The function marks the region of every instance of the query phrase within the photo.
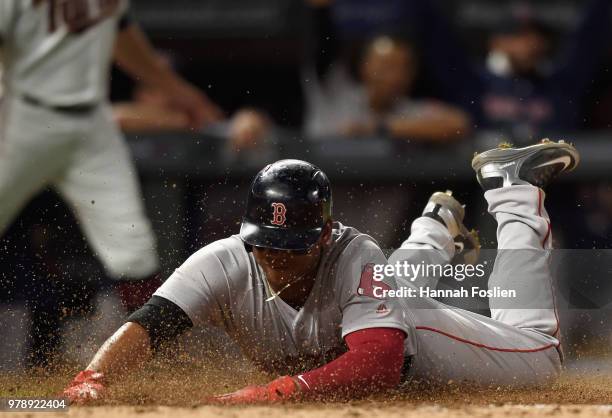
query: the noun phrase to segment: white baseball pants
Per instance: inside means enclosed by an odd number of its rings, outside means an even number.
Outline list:
[[[155,273],[159,268],[155,242],[150,223],[145,214],[142,195],[137,182],[137,176],[126,144],[113,120],[109,106],[104,104],[87,113],[71,113],[55,111],[41,106],[32,105],[15,98],[4,98],[0,123],[0,234],[5,231],[18,213],[31,198],[47,186],[52,186],[60,193],[73,210],[77,220],[92,248],[103,264],[108,274],[113,278],[140,279]]]
[[[529,385],[545,383],[558,376],[561,368],[561,357],[558,337],[559,325],[556,311],[549,263],[551,246],[550,221],[543,204],[545,192],[528,184],[486,191],[488,209],[498,223],[497,234],[498,250],[493,271],[488,283],[488,288],[518,289],[517,300],[490,299],[491,318],[443,304],[431,298],[402,298],[400,303],[404,304],[408,318],[414,326],[414,335],[408,345],[416,348],[409,376],[422,380],[446,383],[467,381],[485,385]],[[389,259],[390,264],[405,260],[414,264],[423,263],[448,264],[454,255],[453,239],[442,224],[428,217],[420,217],[413,222],[410,236]],[[420,285],[435,288],[436,282],[421,281]],[[398,278],[398,286],[408,284]]]

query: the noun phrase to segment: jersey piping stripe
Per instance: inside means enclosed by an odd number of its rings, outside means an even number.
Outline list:
[[[537,352],[546,350],[552,348],[556,348],[556,345],[552,343],[544,346],[531,349],[509,348],[505,348],[493,347],[483,344],[471,341],[448,333],[434,328],[423,326],[417,326],[416,329],[429,331],[437,333],[458,341],[464,343],[489,350],[494,351],[506,352],[529,353]]]
[[[552,335],[556,337],[558,335],[560,327],[560,323],[558,314],[556,306],[556,302],[554,286],[551,279],[551,287],[553,306],[553,310],[555,317],[556,322],[556,326],[555,330]],[[546,249],[546,243],[550,236],[551,232],[551,224],[549,219],[544,218],[547,223],[547,232],[541,244],[544,249]],[[538,216],[542,217],[542,213],[543,193],[542,189],[538,188]],[[562,346],[560,343],[558,347]]]
[[[542,247],[545,248],[545,245],[550,235],[551,231],[551,224],[549,220],[545,219],[547,224],[547,231],[545,236],[541,243]],[[538,188],[538,216],[542,217],[542,190]]]

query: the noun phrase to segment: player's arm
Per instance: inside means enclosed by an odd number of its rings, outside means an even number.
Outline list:
[[[147,303],[128,317],[127,323],[105,342],[85,371],[80,372],[64,392],[64,396],[74,402],[85,402],[103,397],[107,385],[119,379],[121,375],[142,366],[164,342],[174,339],[194,325],[219,324],[224,314],[223,309],[230,305],[231,290],[227,284],[235,282],[229,279],[219,260],[231,256],[230,246],[236,247],[244,244],[234,239],[226,239],[206,246],[191,256],[164,282]],[[246,257],[233,267],[237,269],[231,277],[239,282],[249,271]]]
[[[60,394],[72,404],[82,404],[101,399],[106,396],[107,386],[112,377],[116,379],[118,373],[125,373],[145,363],[151,355],[148,344],[149,338],[146,330],[136,323],[128,322],[116,331],[103,345],[98,351],[89,366],[84,370],[78,373],[69,385]]]
[[[233,404],[245,404],[322,398],[327,399],[352,398],[376,393],[396,387],[400,382],[404,359],[404,340],[406,335],[402,330],[391,328],[369,328],[352,332],[344,338],[349,351],[323,366],[296,376],[283,376],[263,386],[249,386],[238,391],[208,399],[208,403]]]
[[[341,127],[340,131],[342,135],[351,137],[370,136],[375,135],[403,140],[435,142],[448,142],[465,137],[470,131],[471,118],[467,113],[457,107],[440,103],[431,103],[423,106],[422,110],[416,114],[400,115],[391,116],[379,121],[371,120],[359,120],[353,121]]]
[[[143,83],[153,85],[163,90],[171,99],[173,104],[189,116],[191,125],[195,129],[199,129],[208,123],[220,120],[223,116],[221,110],[207,98],[205,94],[176,74],[167,63],[160,60],[144,34],[136,24],[131,23],[120,31],[115,42],[114,58],[118,66],[129,74]]]
[[[186,114],[178,110],[164,108],[154,105],[135,102],[115,103],[112,108],[115,121],[124,132],[144,132],[153,131],[157,132],[164,131],[179,131],[189,129],[189,120]]]
[[[122,374],[141,366],[152,357],[152,351],[150,347],[150,339],[147,330],[137,323],[133,322],[127,322],[116,331],[100,348],[86,369],[103,374],[107,383],[118,378]]]
[[[141,367],[150,359],[157,348],[163,343],[174,339],[192,326],[192,322],[184,311],[176,305],[168,300],[158,296],[154,296],[144,306],[130,316],[125,324],[116,331],[101,347],[85,370],[79,373],[62,394],[72,403],[83,403],[104,397],[108,385],[116,381],[123,375]]]
[[[306,397],[340,397],[345,398],[362,396],[375,393],[396,387],[400,382],[401,374],[404,361],[404,341],[406,334],[402,330],[391,328],[367,328],[350,333],[344,339],[349,351],[327,364],[321,367],[296,376],[295,380],[299,386],[299,392]]]
[[[390,118],[384,123],[390,137],[400,139],[420,140],[442,142],[446,142],[465,137],[470,131],[470,118],[467,113],[456,107],[443,104],[433,104],[421,115],[410,117],[395,116]]]

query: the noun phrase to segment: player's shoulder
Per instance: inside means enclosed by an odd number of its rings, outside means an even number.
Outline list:
[[[213,250],[220,251],[218,250],[224,251],[237,252],[246,255],[246,251],[245,247],[244,242],[239,235],[232,235],[230,237],[218,240],[208,245]]]
[[[361,232],[353,227],[344,225],[338,222],[334,222],[333,236],[334,242],[331,249],[332,252],[336,253],[338,263],[345,259],[359,257],[378,256],[382,251],[377,241],[369,235]]]
[[[376,240],[368,234],[360,232],[357,228],[343,224],[337,221],[333,225],[332,238],[333,236],[334,245],[359,245],[364,243],[368,243],[365,245],[372,245],[379,246]]]
[[[208,275],[216,271],[223,272],[231,276],[240,275],[248,271],[248,256],[243,241],[237,236],[233,236],[215,241],[201,248],[190,256],[181,267],[182,270],[196,270]]]
[[[349,292],[357,291],[357,287],[352,286],[359,281],[365,267],[370,264],[386,264],[386,259],[379,245],[374,238],[367,234],[359,232],[356,228],[341,225],[334,233],[336,239],[329,252],[324,262],[329,268],[326,285],[336,290],[336,296],[343,297]]]
[[[199,258],[203,258],[211,256],[222,257],[230,256],[235,257],[239,257],[243,256],[246,257],[246,250],[243,242],[238,235],[232,235],[232,236],[212,242],[198,250],[190,257]]]

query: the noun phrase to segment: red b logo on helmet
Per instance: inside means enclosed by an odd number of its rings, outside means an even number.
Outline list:
[[[276,202],[271,204],[273,209],[273,219],[271,220],[271,224],[281,226],[285,224],[286,218],[286,208],[284,204],[282,203],[276,203]]]

